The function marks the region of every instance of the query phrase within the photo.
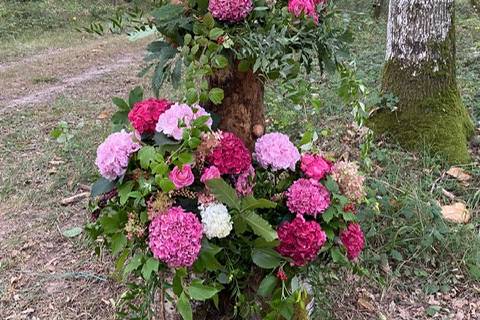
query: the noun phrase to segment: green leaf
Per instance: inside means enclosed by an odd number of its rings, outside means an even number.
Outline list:
[[[322,215],[322,219],[327,223],[329,223],[332,219],[334,217],[335,211],[336,209],[333,207],[329,207]]]
[[[128,181],[120,186],[119,188],[118,186],[118,194],[120,198],[120,203],[121,205],[125,205],[128,200],[129,197],[134,185],[134,181]]]
[[[172,181],[167,178],[162,178],[158,183],[163,192],[167,193],[175,189],[176,188]]]
[[[142,274],[143,278],[147,281],[150,279],[151,275],[153,272],[157,272],[160,264],[158,260],[151,257],[145,263],[142,268]]]
[[[209,92],[209,97],[210,101],[216,105],[217,105],[221,104],[224,98],[224,93],[223,89],[219,88],[212,88]]]
[[[193,314],[191,306],[188,298],[184,292],[182,292],[177,302],[177,310],[180,314],[182,316],[183,320],[193,320]]]
[[[196,280],[197,281],[193,281],[191,285],[189,286],[187,290],[191,298],[198,301],[204,301],[211,298],[220,291],[220,290],[212,286],[208,286],[201,283],[200,281]]]
[[[241,215],[243,218],[252,229],[255,234],[263,238],[269,242],[277,239],[277,233],[267,221],[257,214],[253,212],[248,212]]]
[[[125,276],[129,274],[133,271],[135,270],[142,264],[143,254],[135,254],[134,256],[129,262],[126,266],[123,271],[124,275]]]
[[[343,213],[343,219],[347,222],[351,221],[355,221],[356,219],[356,215],[354,213],[350,212],[345,212],[347,213]]]
[[[250,69],[251,65],[249,61],[247,60],[242,60],[238,65],[238,70],[241,72],[246,72]]]
[[[71,238],[75,237],[81,234],[83,230],[81,227],[73,227],[73,228],[65,230],[62,234],[66,237]]]
[[[241,210],[244,211],[248,211],[256,209],[270,208],[274,208],[278,205],[274,202],[266,199],[256,199],[252,196],[245,197],[247,198],[242,199],[242,206]]]
[[[269,274],[261,282],[257,291],[258,294],[263,297],[267,297],[271,295],[273,291],[276,287],[278,282],[278,278],[276,276]]]
[[[138,86],[129,92],[129,104],[130,108],[133,108],[135,103],[140,102],[143,98],[143,91],[142,87]]]
[[[149,168],[151,163],[155,160],[156,156],[156,152],[155,147],[151,146],[146,146],[141,148],[138,152],[138,156],[137,157],[140,162],[140,166],[144,169],[148,169]]]
[[[220,54],[217,54],[212,60],[212,66],[215,68],[219,69],[223,69],[227,67],[228,65],[228,59],[224,56]]]
[[[281,255],[276,252],[275,250],[267,248],[263,248],[259,249],[255,248],[252,251],[252,259],[255,264],[260,267],[266,269],[272,269],[277,267],[282,263],[282,259]]]
[[[127,239],[123,233],[122,231],[122,233],[118,233],[113,236],[111,240],[111,247],[112,255],[114,255],[115,256],[125,248],[127,244]]]
[[[121,98],[117,97],[113,97],[112,100],[113,103],[118,107],[120,111],[126,111],[126,112],[130,111],[130,108],[126,101]]]
[[[183,291],[183,286],[182,282],[185,277],[187,274],[187,272],[185,268],[178,268],[180,269],[176,269],[175,275],[172,282],[173,292],[178,296],[180,296]]]
[[[236,193],[235,189],[234,189],[222,179],[213,179],[208,181],[207,180],[207,185],[210,191],[215,197],[219,201],[223,203],[229,207],[235,209],[240,210],[240,201]]]
[[[170,138],[164,134],[160,132],[156,132],[153,138],[156,146],[160,146],[171,145],[176,145],[180,144],[180,141],[174,140]]]
[[[335,263],[343,264],[347,262],[346,258],[340,251],[338,247],[335,247],[331,249],[331,253],[332,259]]]
[[[280,306],[279,304],[279,309],[280,313],[285,319],[290,320],[293,318],[294,314],[294,307],[293,302],[289,299],[285,299],[287,300],[282,300]]]
[[[215,41],[221,36],[224,34],[224,30],[220,28],[216,27],[212,29],[211,29],[209,33],[209,37],[210,39]]]
[[[183,164],[181,165],[192,163],[193,161],[193,156],[192,154],[187,152],[183,152],[178,156],[178,160]]]
[[[101,177],[92,185],[91,190],[91,197],[96,197],[109,192],[115,188],[115,182],[106,179],[102,177]]]

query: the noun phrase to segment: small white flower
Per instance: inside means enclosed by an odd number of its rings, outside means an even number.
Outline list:
[[[218,203],[214,203],[205,206],[203,205],[199,207],[203,227],[203,231],[207,238],[210,239],[217,237],[218,238],[223,238],[228,236],[232,230],[233,224],[229,213],[227,207],[222,204]]]

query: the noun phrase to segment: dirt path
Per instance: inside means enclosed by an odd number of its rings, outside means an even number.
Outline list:
[[[145,42],[139,42],[127,44],[125,39],[121,37],[110,37],[88,42],[80,46],[64,49],[55,49],[0,66],[0,86],[2,90],[0,94],[0,115],[13,108],[21,108],[28,105],[51,102],[61,93],[72,90],[79,91],[79,87],[93,81],[129,67],[138,66],[142,59]]]

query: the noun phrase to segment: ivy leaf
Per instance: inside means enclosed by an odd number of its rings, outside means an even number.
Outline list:
[[[143,277],[147,282],[150,278],[152,273],[158,271],[159,266],[159,262],[158,260],[153,258],[149,258],[145,263],[142,268],[142,275]]]
[[[180,314],[182,316],[183,320],[193,320],[193,314],[189,299],[188,298],[185,293],[186,292],[182,292],[177,302],[177,310]]]
[[[263,238],[269,242],[277,239],[277,234],[268,221],[267,221],[257,214],[253,212],[248,212],[242,215],[243,218],[252,229],[255,234]]]
[[[96,197],[109,192],[115,188],[115,182],[109,180],[102,177],[101,177],[92,185],[91,192],[91,197]]]
[[[196,280],[195,282],[194,280],[188,289],[188,292],[191,298],[198,301],[204,301],[211,298],[219,292],[220,290],[212,286],[208,286],[201,283],[200,281]]]
[[[272,269],[278,267],[282,262],[282,258],[280,254],[279,254],[274,250],[270,248],[263,248],[259,249],[255,248],[252,251],[252,259],[255,264],[260,267],[264,269]]]
[[[234,189],[222,179],[213,179],[208,181],[207,180],[207,185],[210,191],[215,197],[219,201],[223,203],[229,207],[240,211],[240,201],[236,193],[235,189]]]
[[[261,282],[257,291],[258,294],[263,297],[266,297],[270,296],[277,285],[278,281],[278,279],[276,276],[269,274]]]
[[[223,89],[219,88],[212,88],[209,92],[209,99],[216,105],[217,105],[221,104],[224,98],[224,93]]]

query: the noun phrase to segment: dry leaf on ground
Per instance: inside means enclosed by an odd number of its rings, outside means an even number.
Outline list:
[[[461,182],[465,183],[472,178],[471,177],[471,176],[465,172],[465,170],[461,168],[457,167],[451,167],[447,172],[447,174],[455,178]]]
[[[466,223],[470,220],[471,216],[471,215],[465,204],[458,202],[452,205],[448,205],[444,206],[441,207],[443,217],[447,220],[456,223]]]

